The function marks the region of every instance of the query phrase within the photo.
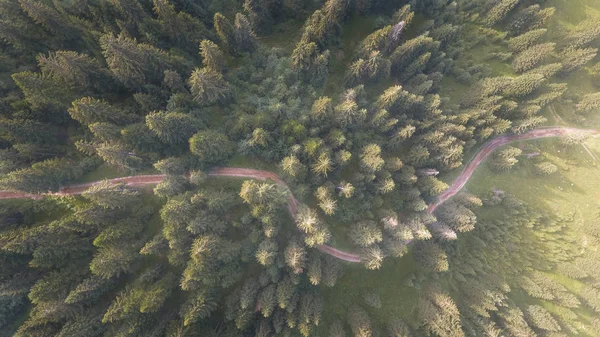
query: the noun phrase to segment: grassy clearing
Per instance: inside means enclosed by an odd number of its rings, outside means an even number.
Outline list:
[[[128,174],[106,164],[103,164],[98,167],[92,171],[83,176],[80,180],[81,183],[96,181],[104,179],[108,179],[120,177],[129,175]]]
[[[392,318],[401,318],[410,323],[412,312],[418,297],[418,291],[414,288],[404,285],[403,281],[415,270],[416,265],[410,254],[394,261],[388,260],[380,270],[374,271],[365,270],[361,265],[347,263],[343,274],[334,288],[323,288],[323,293],[326,306],[323,319],[326,324],[320,325],[320,335],[325,335],[327,324],[334,320],[339,319],[345,322],[347,309],[354,304],[359,304],[368,311],[374,326],[383,329],[384,325]],[[379,309],[372,308],[365,305],[362,296],[366,291],[374,291],[380,294],[383,306]]]

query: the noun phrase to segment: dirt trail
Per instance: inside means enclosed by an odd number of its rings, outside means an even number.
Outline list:
[[[549,127],[534,130],[521,134],[500,136],[489,141],[483,145],[480,149],[468,163],[459,176],[453,182],[448,189],[438,196],[435,202],[428,207],[428,211],[432,213],[442,204],[461,190],[466,184],[476,169],[482,161],[499,147],[506,145],[512,142],[526,140],[553,137],[561,136],[573,132],[583,132],[598,135],[600,131],[565,127]]]
[[[475,170],[487,156],[499,147],[515,141],[560,136],[572,132],[584,132],[599,135],[600,131],[563,127],[550,127],[533,130],[522,134],[501,136],[491,140],[483,145],[448,189],[439,196],[434,203],[428,207],[428,212],[433,212],[442,204],[461,190],[472,175]],[[237,177],[261,180],[271,179],[276,183],[289,189],[285,182],[273,172],[246,168],[223,167],[212,170],[207,175],[212,176]],[[62,196],[79,194],[102,181],[90,182],[90,183],[70,185],[62,188],[56,193],[33,194],[15,191],[0,191],[0,199],[21,199],[25,198],[38,199],[44,196]],[[160,183],[166,175],[139,175],[108,179],[107,181],[114,184],[121,183],[136,187]],[[361,262],[360,255],[342,251],[327,245],[322,245],[317,248],[322,252],[349,262]],[[295,217],[299,203],[291,192],[287,210]]]

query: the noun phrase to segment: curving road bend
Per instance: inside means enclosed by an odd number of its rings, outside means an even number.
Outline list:
[[[600,135],[600,130],[583,129],[567,127],[548,127],[532,130],[522,134],[506,135],[497,137],[485,143],[468,163],[459,176],[453,182],[448,189],[438,196],[435,202],[427,208],[430,213],[434,212],[438,207],[460,191],[466,184],[476,169],[486,157],[487,157],[499,147],[506,145],[512,142],[535,139],[562,136],[571,133],[579,132],[586,133],[593,135]]]
[[[600,130],[593,130],[564,127],[550,127],[533,130],[522,134],[500,136],[491,140],[484,144],[446,191],[439,195],[435,202],[428,207],[428,212],[434,212],[438,207],[460,191],[470,178],[475,170],[487,156],[499,147],[515,141],[561,136],[573,132],[581,132],[596,135],[600,135]],[[211,176],[236,177],[263,180],[271,179],[277,184],[289,189],[285,182],[273,172],[246,168],[223,167],[214,169],[207,174]],[[14,199],[23,198],[38,199],[46,195],[55,196],[63,196],[80,194],[101,181],[71,185],[62,188],[56,193],[33,194],[15,191],[0,191],[0,199]],[[136,187],[161,183],[166,175],[137,175],[110,179],[106,181],[114,184],[121,183]],[[361,262],[360,255],[342,251],[327,245],[322,245],[317,248],[322,252],[349,262]],[[291,192],[288,202],[288,210],[293,217],[296,213],[299,203]]]

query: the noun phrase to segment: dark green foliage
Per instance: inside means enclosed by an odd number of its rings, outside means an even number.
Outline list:
[[[599,109],[600,109],[600,92],[596,93],[593,93],[585,95],[579,102],[577,105],[577,110],[581,113],[588,114]]]
[[[538,305],[532,305],[527,308],[527,312],[526,314],[528,319],[532,324],[534,326],[540,329],[548,331],[559,331],[562,329],[557,322],[548,311],[547,311],[542,307]]]
[[[498,151],[493,154],[493,158],[490,160],[489,165],[495,170],[500,171],[504,171],[509,169],[513,167],[518,161],[516,157],[522,154],[522,150],[512,147],[508,147]]]
[[[32,120],[24,119],[12,119],[8,120],[4,120],[0,121],[0,134],[3,140],[7,141],[14,144],[33,143],[39,146],[43,144],[49,144],[56,143],[59,137],[58,130],[56,127],[43,123]]]
[[[252,54],[257,47],[257,42],[255,34],[248,19],[242,13],[237,13],[235,17],[235,41],[237,50],[240,52],[248,53]],[[247,2],[255,0],[247,0],[246,4]],[[253,26],[256,27],[256,24]]]
[[[425,294],[419,298],[419,302],[417,308],[420,320],[420,324],[425,330],[436,334],[441,337],[464,336],[464,333],[461,327],[459,315],[459,311],[451,297],[437,289],[426,289]]]
[[[562,57],[561,57],[563,66],[561,71],[564,75],[577,70],[584,66],[588,62],[594,58],[597,54],[598,50],[597,48],[579,48],[571,46],[562,51]]]
[[[62,15],[54,9],[45,5],[45,4],[39,2],[28,0],[18,0],[22,8],[29,16],[33,21],[42,26],[51,33],[66,38],[72,37],[75,33],[67,18]]]
[[[200,54],[202,57],[202,62],[206,69],[216,72],[221,72],[223,68],[223,64],[224,62],[223,58],[223,54],[219,48],[216,44],[209,40],[203,40],[200,44]]]
[[[312,79],[313,83],[318,84],[323,83],[327,75],[327,67],[329,60],[329,50],[319,54],[317,44],[313,42],[300,42],[294,50],[291,57],[292,59],[292,65],[294,69],[300,73],[307,79]]]
[[[206,131],[202,131],[193,135],[189,140],[190,150],[194,155],[198,156],[200,161],[203,165],[210,166],[218,164],[232,156],[235,150],[235,145],[230,141],[226,135],[216,131],[208,130]]]
[[[160,140],[166,143],[184,143],[200,128],[201,122],[192,116],[187,114],[176,112],[170,112],[156,111],[146,115],[146,124],[149,129],[156,134]]]
[[[487,12],[485,17],[484,22],[487,26],[492,26],[494,25],[506,17],[509,12],[517,6],[520,0],[500,0]]]
[[[78,303],[85,304],[91,304],[98,300],[101,296],[112,288],[115,284],[115,279],[108,279],[97,276],[90,276],[77,285],[68,295],[65,299],[65,303],[72,304]]]
[[[209,316],[212,311],[217,307],[211,295],[204,292],[198,292],[198,293],[190,297],[182,308],[181,316],[183,317],[183,322],[184,326],[188,326],[194,323],[199,319],[203,319]]]
[[[427,208],[449,187],[446,181],[484,141],[507,132],[522,134],[546,122],[545,116],[561,115],[570,124],[592,123],[600,104],[588,85],[598,82],[597,48],[600,31],[596,21],[565,22],[587,5],[551,19],[555,9],[542,1],[499,0],[417,1],[328,0],[321,2],[286,0],[206,1],[181,0],[0,1],[0,181],[3,189],[56,194],[33,201],[6,201],[14,206],[0,207],[0,336],[35,336],[347,336],[535,336],[591,335],[600,325],[591,312],[600,310],[598,254],[592,250],[600,239],[596,222],[584,222],[585,236],[571,235],[569,221],[534,210],[502,191],[478,197],[457,194],[430,215]],[[386,296],[389,289],[360,286],[361,295],[355,296],[355,281],[386,274],[395,266],[410,266],[417,265],[411,274],[390,284],[409,295],[400,307]],[[543,175],[566,171],[570,164],[546,152],[521,164],[528,172]],[[488,165],[501,172],[516,165],[522,150],[509,147],[493,153]],[[114,174],[115,167],[124,175],[139,172],[154,176],[125,180],[100,181],[78,196],[81,186],[66,186]],[[244,179],[221,177],[233,167],[277,172]],[[588,137],[572,132],[558,142],[569,155]],[[348,298],[333,297],[338,285]],[[331,249],[346,244],[349,254]],[[156,185],[137,190],[149,180]],[[108,165],[90,173],[102,161]],[[571,86],[574,77],[583,85]]]
[[[111,105],[105,101],[89,97],[84,97],[73,102],[72,101],[72,106],[68,111],[71,117],[84,125],[88,125],[99,122],[109,122],[117,124],[124,124],[136,120],[135,116],[127,115],[119,109]]]
[[[531,30],[521,35],[512,38],[507,41],[508,46],[509,50],[515,52],[519,52],[531,47],[545,35],[548,29],[540,28],[541,29]]]
[[[358,245],[362,247],[367,247],[382,241],[382,233],[375,222],[370,221],[366,221],[354,225],[351,230],[349,234],[353,242]]]
[[[223,78],[221,74],[208,68],[203,68],[201,69],[197,69],[193,72],[188,80],[193,99],[203,105],[211,105],[225,99],[229,94],[229,85]]]
[[[12,78],[17,86],[21,89],[26,101],[33,110],[44,111],[50,112],[50,116],[40,119],[51,120],[57,122],[61,122],[65,119],[64,112],[69,101],[74,98],[68,91],[62,90],[48,78],[39,74],[25,71],[12,74]]]
[[[117,79],[130,89],[139,89],[148,83],[158,83],[162,80],[164,71],[170,68],[170,61],[166,53],[150,45],[136,42],[136,40],[120,35],[116,37],[111,34],[103,35],[100,39],[100,43],[109,68]]]
[[[107,163],[123,170],[135,171],[143,166],[143,159],[138,156],[135,152],[132,152],[123,145],[118,143],[100,143],[94,149],[95,153]]]
[[[231,22],[224,16],[220,13],[216,12],[214,16],[214,24],[216,32],[220,39],[222,44],[225,49],[229,50],[229,52],[235,55],[237,50],[237,47],[235,34],[235,30]]]
[[[442,248],[434,242],[428,241],[418,242],[418,244],[416,247],[415,256],[416,260],[426,269],[432,271],[439,272],[443,272],[448,270],[448,260],[446,254]]]
[[[182,193],[187,189],[187,180],[182,176],[176,176],[168,175],[159,183],[155,187],[153,191],[155,195],[163,198],[172,197]]]
[[[58,51],[54,53],[51,53],[47,56],[42,54],[38,56],[38,63],[43,73],[51,78],[59,84],[77,92],[104,92],[114,84],[107,69],[102,67],[97,60],[86,55],[70,51]]]
[[[93,260],[90,263],[90,269],[92,273],[105,279],[108,279],[122,275],[122,274],[132,272],[135,267],[136,262],[138,262],[139,258],[137,254],[139,250],[139,245],[133,244],[122,246],[109,246],[101,248],[95,255]]]
[[[512,17],[507,27],[512,36],[522,34],[542,28],[553,15],[555,11],[555,7],[546,7],[543,10],[539,4],[535,4],[521,10]]]
[[[158,17],[158,25],[161,38],[169,41],[180,48],[185,49],[191,52],[199,41],[210,36],[210,34],[203,23],[197,18],[183,11],[177,12],[175,6],[168,0],[153,0],[154,6],[153,10]]]
[[[354,306],[349,309],[347,320],[355,337],[370,337],[373,335],[372,328],[372,324],[368,315],[360,306]]]
[[[51,159],[33,164],[31,167],[11,172],[1,182],[4,188],[9,189],[36,193],[52,191],[56,191],[61,187],[69,183],[82,176],[88,169],[89,162],[74,163],[73,161],[65,159]]]
[[[533,69],[535,67],[547,57],[554,49],[555,43],[545,43],[543,44],[538,44],[524,50],[517,55],[513,61],[512,66],[515,71],[521,72]]]
[[[139,193],[129,188],[122,184],[113,184],[107,181],[104,181],[90,188],[83,193],[83,197],[98,205],[111,209],[118,208],[130,208],[136,200],[135,196],[139,195]]]

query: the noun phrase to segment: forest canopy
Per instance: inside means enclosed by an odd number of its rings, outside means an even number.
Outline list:
[[[596,155],[588,147],[600,126],[600,7],[589,1],[579,7],[584,16],[568,24],[558,11],[572,5],[565,0],[310,0],[70,0],[0,0],[0,337],[191,336],[350,336],[361,337],[600,336],[600,203],[590,199],[582,216],[554,211],[497,188],[458,193],[452,175],[497,140],[530,140],[533,130],[548,130],[550,136],[562,136],[554,143],[502,143],[482,166],[492,181],[525,170],[530,180],[563,179]],[[403,279],[380,279],[411,294],[396,304],[389,288],[352,283],[367,274],[376,279],[400,266]]]

